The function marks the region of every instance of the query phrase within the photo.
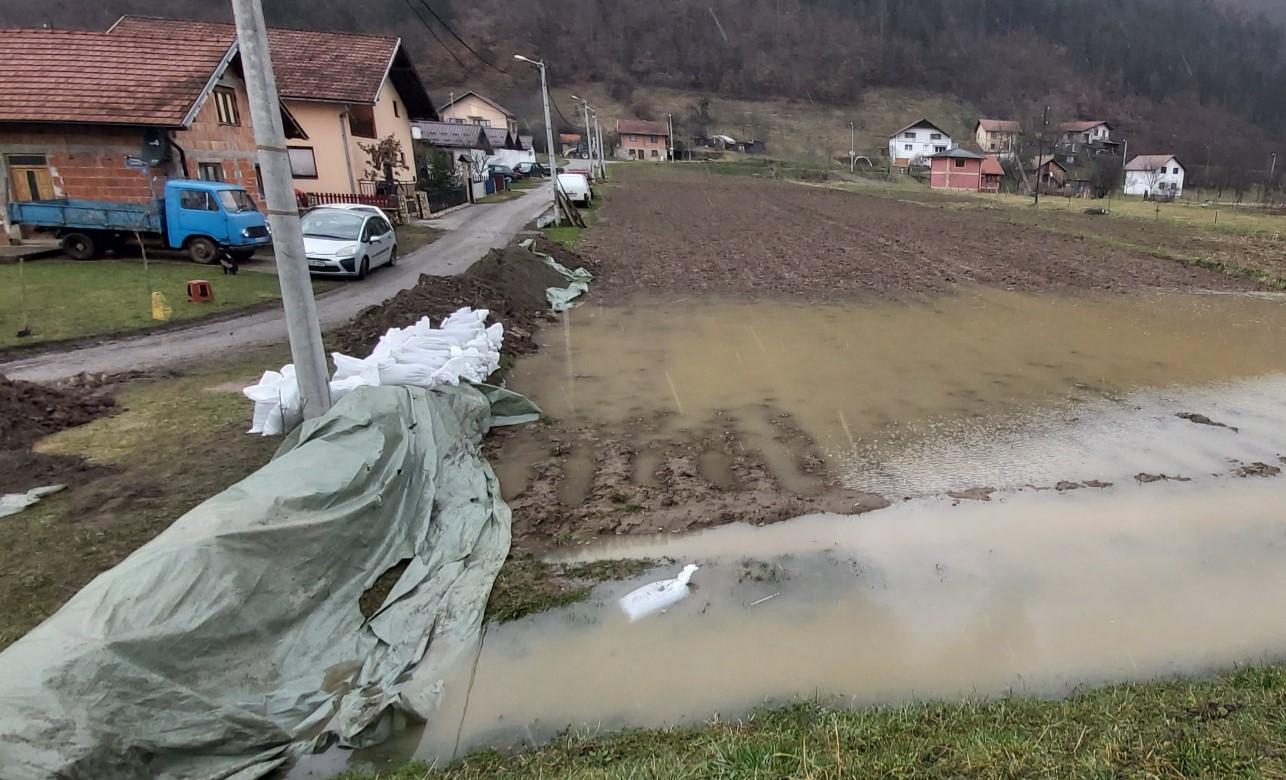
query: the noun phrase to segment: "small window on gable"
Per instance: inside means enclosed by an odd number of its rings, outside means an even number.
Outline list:
[[[913,139],[917,138],[917,133],[914,131],[907,131],[904,133],[904,137],[909,139]]]
[[[398,102],[395,100],[392,101],[393,112],[396,117],[400,117],[400,112]]]
[[[954,167],[959,168],[965,168],[965,160],[960,158],[954,159]]]
[[[933,140],[941,140],[943,134],[939,133],[931,133],[930,137],[932,141]]]
[[[229,87],[218,86],[213,91],[213,96],[216,108],[219,124],[235,126],[240,125],[235,91]]]

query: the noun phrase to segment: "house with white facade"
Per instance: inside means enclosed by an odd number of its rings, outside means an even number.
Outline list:
[[[889,137],[888,153],[892,167],[905,169],[909,167],[928,164],[927,160],[931,155],[947,151],[955,145],[947,133],[927,119],[921,119],[899,130]]]
[[[1126,162],[1124,194],[1145,197],[1177,198],[1182,195],[1186,173],[1184,168],[1174,155],[1140,155]]]

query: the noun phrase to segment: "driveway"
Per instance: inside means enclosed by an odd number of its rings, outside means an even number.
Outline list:
[[[369,305],[379,303],[415,283],[422,274],[451,275],[463,272],[491,249],[504,246],[527,224],[536,218],[550,203],[547,186],[527,191],[523,197],[503,203],[470,207],[448,215],[440,226],[448,231],[436,241],[400,258],[397,266],[378,268],[363,282],[350,282],[316,300],[322,330],[341,324]],[[31,381],[53,381],[85,372],[107,373],[154,368],[246,348],[287,342],[286,324],[280,307],[235,318],[160,333],[142,334],[59,352],[47,353],[0,363],[0,375]]]

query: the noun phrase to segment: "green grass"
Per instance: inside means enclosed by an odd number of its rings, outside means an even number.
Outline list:
[[[577,207],[587,227],[581,228],[565,224],[558,227],[547,227],[543,229],[547,238],[568,247],[574,247],[584,232],[592,226],[598,217],[598,212],[602,205],[605,187],[601,184],[595,188],[595,197],[590,207]]]
[[[497,192],[486,196],[476,201],[477,204],[490,204],[501,203],[514,200],[523,196],[521,189],[513,188],[508,190]]]
[[[1082,778],[1097,780],[1116,778],[1286,778],[1286,669],[1273,666],[1243,669],[1206,681],[1173,680],[1102,687],[1056,701],[1018,697],[837,711],[810,701],[756,713],[748,718],[687,728],[629,731],[608,736],[565,735],[544,748],[511,756],[493,752],[479,752],[452,766],[433,770],[414,764],[378,775],[354,771],[341,776],[345,780],[472,780],[482,778],[596,780],[651,778],[658,780],[809,778],[820,780],[895,778],[903,780],[943,780],[958,778]]]
[[[259,468],[279,446],[280,439],[246,435],[252,406],[239,391],[268,367],[279,367],[290,358],[284,348],[243,352],[235,361],[203,366],[188,376],[132,381],[115,395],[121,412],[43,439],[35,445],[37,452],[79,456],[115,470],[47,498],[32,508],[0,521],[0,648],[6,647],[58,608],[93,577],[115,565],[189,509]]]
[[[172,309],[172,320],[189,320],[278,299],[280,295],[275,275],[246,271],[234,276],[224,276],[219,269],[185,262],[153,261],[145,274],[142,260],[105,260],[82,262],[50,259],[0,265],[0,348],[132,330],[159,324],[151,318],[150,290],[162,292]],[[206,279],[213,285],[215,300],[209,303],[188,303],[185,284],[191,279]],[[15,334],[26,325],[32,334],[22,339]],[[315,283],[315,289],[323,289],[328,283]]]
[[[402,224],[395,229],[398,247],[399,255],[404,256],[415,250],[436,240],[442,235],[441,231],[426,226],[413,224]]]

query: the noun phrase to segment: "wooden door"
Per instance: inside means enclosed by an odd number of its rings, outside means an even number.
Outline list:
[[[11,198],[16,201],[33,201],[53,198],[54,194],[51,179],[47,167],[43,166],[19,165],[12,165],[10,169],[11,184],[12,188]]]

